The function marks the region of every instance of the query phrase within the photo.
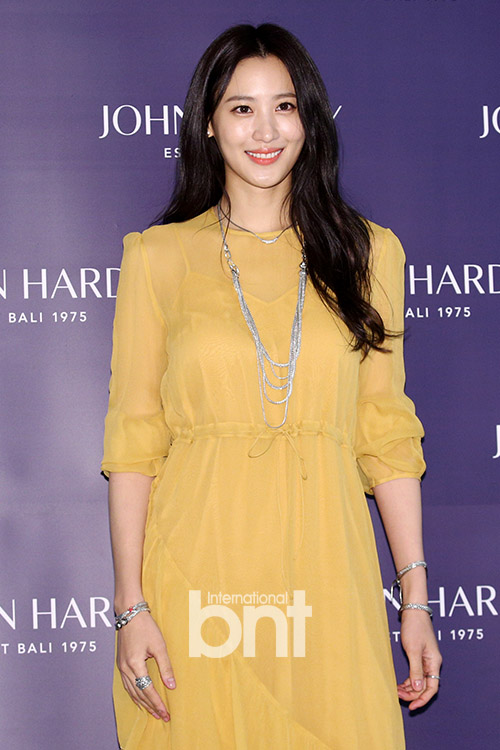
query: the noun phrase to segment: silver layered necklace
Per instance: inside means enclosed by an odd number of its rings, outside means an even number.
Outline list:
[[[280,363],[273,360],[269,355],[261,340],[253,317],[244,298],[239,279],[239,269],[232,259],[224,231],[220,206],[217,204],[217,212],[222,238],[225,256],[232,274],[233,284],[236,290],[242,312],[254,340],[257,356],[259,387],[263,416],[266,425],[274,429],[281,427],[286,421],[288,410],[288,403],[292,393],[297,359],[300,352],[302,327],[302,312],[304,303],[307,274],[306,256],[302,248],[302,260],[299,266],[299,279],[297,304],[291,330],[289,357],[288,362]],[[285,412],[283,420],[279,425],[272,425],[267,421],[264,402],[264,396],[269,403],[278,404],[285,403]],[[265,371],[265,360],[269,361],[274,377],[279,380],[285,380],[283,384],[276,385],[270,382]],[[267,386],[276,390],[286,389],[286,395],[280,400],[272,400],[267,391]],[[288,368],[287,374],[282,376],[276,373],[275,368]]]

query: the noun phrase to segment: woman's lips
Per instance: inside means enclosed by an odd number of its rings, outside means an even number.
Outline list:
[[[283,150],[284,149],[277,149],[277,150],[268,152],[256,151],[247,151],[245,152],[253,162],[262,165],[268,165],[273,163],[277,161]]]

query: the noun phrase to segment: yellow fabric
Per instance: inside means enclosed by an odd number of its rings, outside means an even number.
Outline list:
[[[138,709],[127,695],[115,666],[114,697],[120,745],[127,750],[266,750],[273,748],[296,750],[403,750],[405,746],[376,546],[365,491],[396,477],[420,477],[425,469],[420,440],[424,432],[411,400],[404,393],[403,339],[389,340],[393,353],[372,352],[361,364],[361,353],[350,350],[347,327],[324,306],[308,278],[303,314],[302,342],[286,424],[277,431],[265,426],[260,403],[255,345],[242,313],[223,252],[215,212],[211,210],[183,224],[154,227],[126,236],[115,314],[109,408],[105,426],[103,471],[137,471],[154,477],[147,516],[143,568],[143,592],[165,637],[177,681],[175,691],[162,686],[152,659],[146,664],[172,716],[167,724]],[[244,638],[231,653],[214,657],[189,655],[189,591],[201,591],[201,606],[208,604],[208,594],[279,595],[288,602],[275,604],[286,616],[295,591],[303,590],[313,613],[305,620],[306,656],[293,655],[291,616],[287,656],[276,656],[276,626],[271,616],[257,621],[254,657],[243,651]],[[246,299],[268,353],[276,362],[288,361],[291,326],[297,298],[300,246],[290,229],[274,245],[265,245],[241,230],[229,230],[228,241]],[[403,329],[404,252],[393,232],[373,224],[373,302],[390,330]],[[222,646],[230,632],[226,621],[216,616],[205,621],[201,631],[207,645]],[[284,408],[265,403],[268,422],[280,424]],[[263,602],[249,599],[227,605],[244,623],[244,606]]]

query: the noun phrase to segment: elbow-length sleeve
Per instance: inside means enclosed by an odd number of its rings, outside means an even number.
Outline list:
[[[115,307],[108,410],[105,418],[104,435],[104,449],[101,470],[108,478],[110,472],[132,471],[155,477],[169,452],[171,435],[165,420],[160,391],[161,381],[168,365],[167,344],[167,328],[153,291],[149,262],[142,235],[136,231],[125,236],[123,243],[123,253]]]
[[[405,393],[405,371],[403,349],[403,336],[385,340],[384,346],[392,350],[386,354],[372,349],[360,365],[355,442],[354,447],[359,471],[365,493],[373,494],[373,488],[377,485],[396,478],[413,477],[420,479],[426,468],[421,443],[424,432],[422,424],[416,415],[414,403]],[[372,304],[381,316],[387,329],[391,331],[404,331],[404,276],[405,256],[400,240],[387,228],[382,247],[373,263],[372,290]]]

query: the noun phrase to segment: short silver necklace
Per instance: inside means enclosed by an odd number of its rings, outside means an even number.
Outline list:
[[[237,228],[249,233],[259,239],[262,243],[267,244],[274,244],[282,235],[286,231],[292,226],[285,227],[276,237],[270,239],[266,239],[257,234],[253,230],[247,229],[239,225],[231,219],[223,212],[222,212],[225,218],[232,224]],[[222,210],[219,203],[217,206],[219,216]]]
[[[269,355],[262,342],[252,315],[244,298],[239,279],[239,269],[233,261],[226,241],[226,237],[223,226],[220,206],[217,204],[217,210],[225,256],[230,269],[242,312],[255,342],[257,357],[260,396],[263,415],[266,425],[274,429],[281,427],[286,421],[288,410],[288,403],[291,396],[296,368],[296,363],[301,349],[302,316],[307,276],[306,256],[302,248],[302,260],[299,266],[299,280],[297,305],[292,325],[289,354],[289,361],[284,363],[275,362]],[[264,402],[264,395],[268,402],[275,404],[285,403],[285,412],[283,420],[279,425],[272,425],[267,421]],[[266,375],[264,358],[270,363],[273,374],[278,380],[285,380],[285,384],[275,385],[270,382]],[[274,400],[268,396],[266,385],[277,390],[286,389],[286,396],[280,400]],[[288,367],[288,373],[284,376],[277,375],[274,366],[281,368]]]

